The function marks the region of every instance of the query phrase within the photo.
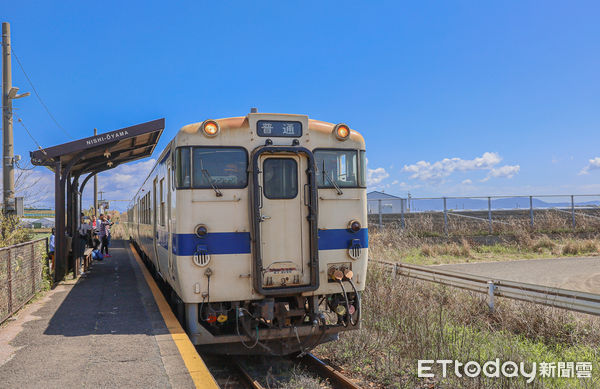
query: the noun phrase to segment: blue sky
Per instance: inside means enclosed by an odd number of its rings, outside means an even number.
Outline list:
[[[136,2],[41,2],[23,1],[3,3],[2,21],[11,22],[13,48],[48,107],[69,135],[59,130],[33,95],[15,102],[15,111],[42,146],[50,146],[92,134],[94,126],[103,132],[165,116],[167,124],[159,149],[163,148],[182,125],[210,118],[245,115],[254,106],[263,112],[303,113],[320,120],[347,123],[365,135],[372,188],[404,196],[408,190],[415,196],[568,193],[600,193],[600,152],[598,145],[600,70],[600,5],[596,2],[412,2],[385,1],[363,2],[233,2]],[[114,176],[102,176],[101,185],[110,199],[128,197],[151,162],[144,162],[119,169]],[[36,145],[15,122],[15,152],[27,158]],[[13,59],[13,83],[24,92],[32,90]],[[36,170],[31,176],[42,177],[41,185],[51,179],[44,170]]]

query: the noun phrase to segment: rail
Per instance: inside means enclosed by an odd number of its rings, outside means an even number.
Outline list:
[[[48,238],[42,238],[6,247],[0,248],[0,324],[2,323],[27,303],[42,288],[42,278],[43,260],[47,252],[48,242]]]
[[[254,389],[264,389],[265,387],[257,377],[259,375],[253,363],[258,362],[251,358],[243,357],[228,357],[208,354],[204,354],[202,357],[209,367],[219,384],[223,387],[235,387],[242,386]],[[301,357],[289,356],[286,360],[297,366],[301,366],[314,375],[327,380],[330,386],[336,389],[360,389],[360,387],[344,374],[312,354],[308,353]],[[284,362],[284,358],[272,360],[269,370],[273,367],[272,363]],[[280,369],[287,375],[288,369]],[[264,362],[259,362],[259,365]]]
[[[600,316],[600,295],[558,288],[491,278],[487,277],[415,265],[374,260],[369,261],[381,265],[391,270],[394,277],[398,275],[441,284],[481,293],[488,294],[488,306],[492,312],[495,307],[495,296],[502,297],[539,304],[589,314]]]

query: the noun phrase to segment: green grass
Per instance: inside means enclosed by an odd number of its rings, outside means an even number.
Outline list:
[[[439,254],[434,256],[424,255],[421,248],[395,249],[386,250],[386,255],[381,259],[389,261],[397,261],[405,263],[421,265],[431,265],[461,263],[484,262],[546,258],[553,257],[561,257],[564,255],[554,255],[549,252],[530,252],[521,250],[516,246],[497,244],[489,246],[479,246],[472,248],[469,256],[446,254]]]
[[[46,232],[34,232],[32,235],[31,241],[32,240],[36,240],[41,238],[45,238],[50,236],[50,233]]]

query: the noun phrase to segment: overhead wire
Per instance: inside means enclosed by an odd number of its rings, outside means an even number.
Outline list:
[[[30,78],[25,70],[14,49],[11,44],[11,52],[14,56],[17,62],[19,67],[25,76],[27,80],[39,101],[55,124],[60,129],[68,136],[72,139],[72,135],[65,130],[58,122],[47,106],[42,99]]]
[[[46,155],[46,151],[45,150],[33,136],[29,130],[25,125],[22,119],[17,115],[13,112],[13,116],[17,117],[17,120],[25,130],[26,132],[39,149],[40,150]]]

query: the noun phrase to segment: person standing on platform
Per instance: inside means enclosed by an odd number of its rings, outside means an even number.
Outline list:
[[[83,256],[87,244],[89,240],[90,232],[92,228],[92,227],[84,217],[84,213],[81,213],[81,221],[79,229],[78,229],[80,241],[80,251],[78,255]]]
[[[48,253],[50,260],[50,267],[49,271],[53,271],[55,264],[55,230],[54,226],[51,230],[51,235],[49,239],[49,243],[48,248],[49,253]]]
[[[108,226],[107,227],[107,247],[111,246],[110,245],[111,239],[111,233],[112,225],[114,224],[111,220],[111,216],[109,215],[107,215]]]
[[[101,213],[100,218],[100,222],[98,227],[98,236],[101,241],[101,248],[100,250],[104,257],[110,257],[108,250],[108,235],[109,223],[107,220],[105,215]]]

